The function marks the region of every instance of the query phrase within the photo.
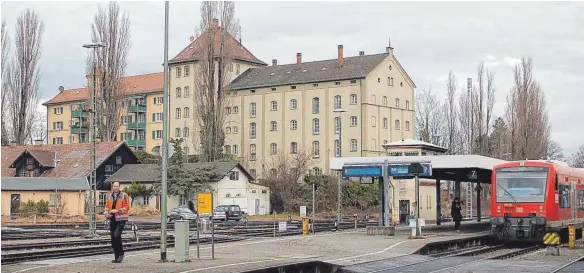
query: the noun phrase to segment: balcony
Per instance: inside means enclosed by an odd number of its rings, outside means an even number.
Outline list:
[[[73,124],[75,125],[71,125],[71,133],[74,134],[84,134],[89,132],[88,125],[86,124]]]
[[[128,112],[132,113],[145,112],[146,112],[146,105],[130,105],[128,108]]]
[[[135,139],[131,140],[126,140],[127,145],[132,147],[139,146],[145,146],[145,140],[143,139]]]
[[[140,130],[146,129],[146,123],[144,122],[132,122],[127,124],[127,129],[130,130],[135,130],[142,129]]]
[[[73,117],[87,117],[88,115],[88,113],[83,111],[80,109],[76,110],[72,110],[71,115]]]

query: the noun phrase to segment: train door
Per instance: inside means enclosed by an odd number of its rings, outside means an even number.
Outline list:
[[[575,220],[577,217],[577,210],[579,207],[579,199],[577,187],[577,181],[575,180],[571,180],[571,185],[572,193],[571,191],[572,198],[571,215],[571,219]]]

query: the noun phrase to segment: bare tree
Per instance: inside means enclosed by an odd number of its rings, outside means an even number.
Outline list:
[[[44,143],[47,139],[47,119],[46,112],[39,111],[38,110],[32,125],[30,139],[30,143],[33,143],[38,140],[43,142]]]
[[[489,131],[493,117],[493,107],[495,102],[494,91],[495,93],[494,78],[494,74],[484,70],[484,62],[481,62],[477,68],[477,86],[472,88],[472,108],[474,120],[471,129],[471,133],[473,136],[471,145],[474,146],[473,152],[482,155],[488,155],[488,139]],[[486,75],[486,86],[485,83],[485,73]]]
[[[528,159],[541,159],[546,157],[548,152],[549,138],[549,132],[550,128],[548,118],[545,98],[544,94],[537,81],[533,78],[532,71],[532,62],[531,58],[523,58],[521,63],[514,68],[514,78],[515,82],[507,99],[506,115],[507,123],[509,127],[509,134],[511,146],[511,157],[513,160]]]
[[[548,146],[547,157],[552,160],[565,161],[565,157],[563,153],[563,150],[559,143],[553,140],[550,140]]]
[[[1,62],[1,75],[2,79],[1,86],[1,100],[0,113],[2,117],[1,119],[1,145],[4,146],[8,145],[10,142],[9,131],[10,129],[8,128],[9,122],[6,122],[8,116],[8,106],[10,103],[11,85],[10,81],[11,75],[11,67],[8,56],[10,52],[11,42],[10,37],[6,28],[6,21],[2,19],[1,32],[1,45],[2,49]]]
[[[126,92],[122,77],[125,75],[126,63],[128,52],[130,48],[130,24],[129,15],[125,12],[122,13],[117,2],[109,2],[107,9],[100,5],[92,26],[92,42],[104,42],[107,46],[101,49],[93,50],[89,53],[87,65],[88,70],[92,75],[93,63],[94,60],[96,64],[96,75],[97,79],[96,98],[97,103],[95,111],[97,119],[96,123],[99,137],[104,141],[111,141],[116,139],[117,132],[121,124],[122,102]]]
[[[442,135],[443,123],[443,108],[438,106],[442,103],[437,98],[431,87],[424,89],[417,93],[416,102],[416,133],[419,139],[426,142],[441,145],[442,145],[435,136]]]
[[[10,105],[9,113],[12,125],[12,136],[18,145],[24,145],[25,141],[29,139],[37,108],[39,98],[38,87],[40,75],[38,64],[41,54],[41,43],[44,30],[44,25],[39,16],[34,10],[28,9],[17,18],[15,37],[15,43],[16,53],[12,69],[10,83]]]
[[[195,46],[198,50],[195,57],[198,61],[195,75],[195,86],[194,97],[196,104],[195,110],[198,117],[199,136],[201,143],[201,160],[205,162],[215,161],[221,158],[225,137],[224,128],[227,118],[227,113],[226,109],[229,103],[229,97],[224,89],[230,80],[227,71],[233,61],[233,51],[236,46],[232,35],[236,35],[239,28],[235,19],[235,4],[231,2],[202,2],[201,7],[201,19],[200,26],[203,31],[198,38]]]
[[[584,168],[584,145],[581,145],[575,153],[570,156],[570,164],[572,167],[579,168]]]
[[[473,93],[471,87],[470,89],[467,84],[467,90],[461,89],[461,94],[459,98],[459,113],[458,118],[460,138],[460,154],[469,154],[473,153],[473,149],[474,127],[473,127],[475,119],[472,102],[472,97]]]
[[[449,154],[457,154],[461,148],[458,147],[459,139],[457,117],[458,111],[454,100],[457,87],[455,75],[450,70],[447,83],[447,94],[444,114],[446,119],[446,132],[445,139],[448,144]]]

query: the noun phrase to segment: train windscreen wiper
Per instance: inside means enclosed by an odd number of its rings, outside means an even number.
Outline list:
[[[512,194],[499,184],[495,182],[497,185],[498,186],[502,189],[512,198],[515,203],[515,204],[519,204],[518,203]]]

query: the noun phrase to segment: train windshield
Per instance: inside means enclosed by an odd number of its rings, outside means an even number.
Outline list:
[[[496,197],[497,202],[534,202],[532,203],[544,202],[546,190],[547,180],[549,169],[542,167],[512,167],[508,168],[501,168],[496,170]]]

